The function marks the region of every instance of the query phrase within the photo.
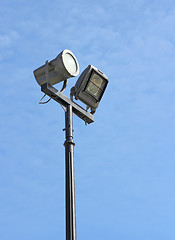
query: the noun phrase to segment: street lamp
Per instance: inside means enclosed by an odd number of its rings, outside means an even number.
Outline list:
[[[43,65],[35,70],[33,71],[34,75],[37,82],[41,87],[41,91],[60,104],[64,108],[65,112],[65,144],[64,142],[65,150],[65,164],[66,186],[66,240],[76,240],[76,223],[75,200],[74,158],[74,146],[75,144],[73,140],[73,126],[72,122],[73,118],[73,113],[83,120],[84,122],[89,124],[94,122],[94,114],[103,95],[105,90],[108,83],[108,78],[99,70],[91,65],[86,68],[80,76],[75,85],[71,90],[69,98],[61,92],[66,88],[68,78],[77,76],[79,73],[79,65],[77,60],[74,54],[69,50],[63,50],[57,57],[51,61],[46,61],[45,65]],[[76,100],[80,100],[88,106],[86,110],[73,101],[73,95]],[[59,83],[59,82],[64,81],[63,88],[59,91],[51,85]],[[88,108],[91,108],[91,112],[87,112]]]

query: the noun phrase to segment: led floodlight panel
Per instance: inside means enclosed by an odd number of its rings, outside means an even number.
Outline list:
[[[108,79],[105,74],[104,74],[99,70],[93,66],[91,65],[89,65],[80,76],[75,86],[75,93],[74,91],[75,98],[80,100],[88,106],[95,110],[98,106],[99,103],[103,95],[108,83]]]

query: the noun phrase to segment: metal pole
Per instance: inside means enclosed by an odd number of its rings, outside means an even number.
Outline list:
[[[73,140],[73,130],[72,117],[73,115],[72,110],[72,106],[68,104],[66,108],[65,115],[65,135],[66,139],[64,144],[65,148],[65,161],[66,181],[66,240],[76,240],[76,218],[75,199],[75,189],[74,168],[74,146],[75,144]]]

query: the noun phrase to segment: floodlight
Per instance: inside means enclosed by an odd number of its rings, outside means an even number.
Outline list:
[[[91,65],[89,65],[83,72],[80,76],[75,85],[76,86],[71,89],[71,94],[75,96],[75,99],[79,99],[89,107],[91,108],[91,112],[94,113],[103,95],[105,90],[108,83],[108,79],[104,73],[103,73],[95,67]]]
[[[90,64],[82,73],[78,79],[75,85],[71,90],[69,98],[61,92],[65,89],[67,84],[68,78],[77,76],[79,73],[79,67],[78,62],[76,58],[72,52],[68,50],[63,50],[57,57],[51,61],[46,61],[45,65],[43,65],[34,71],[34,75],[37,82],[41,87],[41,91],[45,94],[41,99],[39,103],[44,104],[48,102],[52,99],[61,105],[65,111],[65,128],[63,129],[65,132],[65,140],[64,144],[65,148],[65,169],[66,211],[66,240],[76,240],[76,218],[75,195],[75,188],[74,165],[74,146],[75,144],[73,138],[73,114],[77,116],[83,120],[85,124],[89,124],[94,122],[94,114],[103,95],[107,86],[108,82],[108,78],[100,70]],[[73,95],[78,101],[78,99],[87,105],[86,109],[74,102]],[[62,89],[59,92],[55,87],[51,86],[58,83],[64,81]],[[46,95],[51,98],[45,102],[41,101]],[[92,108],[89,113],[88,108]]]
[[[48,69],[48,75],[49,83],[52,85],[59,83],[59,82],[67,80],[68,78],[77,76],[79,73],[79,65],[77,60],[75,56],[71,51],[66,49],[67,50],[64,50],[54,59],[49,62]],[[46,77],[46,64],[38,68],[33,72],[36,80],[40,86],[46,83],[47,82]]]

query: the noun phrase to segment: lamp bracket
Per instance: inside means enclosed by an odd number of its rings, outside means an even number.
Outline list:
[[[93,122],[94,122],[94,115],[90,113],[80,106],[74,102],[65,95],[52,86],[51,84],[46,83],[42,85],[41,86],[41,91],[43,92],[57,102],[61,104],[63,108],[69,106],[67,105],[71,105],[72,107],[73,113],[83,120],[87,123],[89,124]]]

